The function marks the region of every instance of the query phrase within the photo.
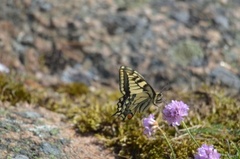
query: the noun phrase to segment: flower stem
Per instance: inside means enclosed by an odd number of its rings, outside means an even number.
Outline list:
[[[186,122],[182,121],[184,127],[187,131],[191,138],[195,143],[199,148],[200,146],[192,135],[185,123]]]
[[[176,154],[175,154],[172,146],[165,133],[159,126],[158,128],[161,132],[166,140],[172,152],[173,156],[174,159],[176,159]]]

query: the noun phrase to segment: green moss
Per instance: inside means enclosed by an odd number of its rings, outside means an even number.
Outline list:
[[[14,77],[9,75],[0,74],[0,100],[3,101],[8,101],[12,104],[14,105],[19,102],[22,101],[30,102],[31,100],[31,94],[27,90],[22,83],[20,83],[16,78],[12,78]]]
[[[66,84],[62,85],[59,87],[58,87],[57,91],[60,93],[66,93],[70,95],[71,96],[80,96],[89,92],[88,88],[85,84],[81,83],[69,83],[71,84]]]
[[[88,98],[91,102],[87,107],[79,107],[77,106],[70,108],[68,112],[81,133],[95,132],[101,139],[105,140],[107,145],[115,148],[115,153],[116,153],[123,157],[142,158],[170,158],[171,154],[171,151],[161,133],[157,132],[153,139],[149,139],[144,136],[140,115],[136,115],[133,119],[123,122],[111,116],[114,112],[116,108],[115,103],[101,102],[102,97],[93,93],[86,96],[81,99]],[[240,114],[240,109],[236,109],[238,104],[237,101],[232,98],[223,96],[219,91],[206,90],[199,90],[210,96],[207,98],[196,93],[189,92],[181,95],[185,101],[194,101],[194,103],[189,103],[191,111],[189,116],[185,121],[189,127],[191,132],[195,137],[199,144],[207,143],[213,145],[225,158],[228,153],[231,155],[237,155],[237,150],[235,147],[240,147],[239,126],[239,119],[238,114]],[[171,142],[178,159],[192,157],[198,148],[187,134],[187,131],[180,126],[178,129],[182,131],[176,131],[159,118],[159,122],[160,126],[164,126],[164,130]],[[226,144],[226,140],[234,143],[236,146],[230,146]],[[114,93],[110,95],[104,94],[110,98],[105,99],[112,99],[116,94]]]

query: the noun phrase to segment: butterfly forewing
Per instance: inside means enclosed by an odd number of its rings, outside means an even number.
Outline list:
[[[142,90],[138,88],[142,88],[145,84],[147,84],[142,76],[137,72],[128,67],[124,66],[121,66],[119,70],[119,84],[120,90],[123,95],[128,94],[137,94],[134,92],[134,88],[139,94],[139,91],[143,91]],[[138,85],[139,84],[141,85]]]
[[[156,94],[152,87],[145,81],[144,77],[137,72],[130,68],[125,66],[121,66],[119,70],[119,86],[120,90],[123,95],[119,100],[117,106],[117,112],[113,115],[117,115],[124,119],[128,116],[132,117],[135,113],[136,112],[142,112],[146,110],[152,103],[156,95]]]

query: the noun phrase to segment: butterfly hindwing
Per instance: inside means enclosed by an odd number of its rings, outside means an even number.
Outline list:
[[[129,96],[124,95],[120,98],[119,99],[119,100],[117,104],[117,112],[114,114],[112,115],[116,115],[122,118],[123,121],[126,117],[127,116],[131,116],[128,118],[132,118],[130,117],[134,115],[133,114],[129,108],[129,107],[131,104],[131,103],[135,97],[135,95],[131,96],[127,97]]]

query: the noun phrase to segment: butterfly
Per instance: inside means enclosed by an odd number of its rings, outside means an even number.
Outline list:
[[[117,116],[122,118],[122,120],[125,120],[125,118],[131,119],[137,111],[138,112],[143,112],[153,104],[156,105],[162,102],[162,93],[158,92],[157,94],[154,90],[146,81],[143,76],[136,71],[129,67],[125,66],[121,66],[119,70],[119,84],[120,92],[121,92],[123,96],[119,98],[117,105],[117,110],[115,114],[113,114],[113,116]]]

